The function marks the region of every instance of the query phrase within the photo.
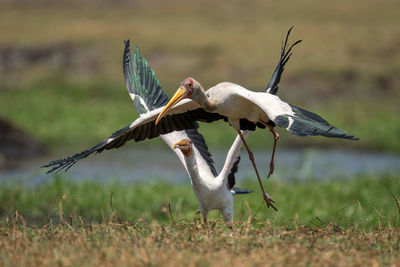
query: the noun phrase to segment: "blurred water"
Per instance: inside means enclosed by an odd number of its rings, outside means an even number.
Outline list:
[[[340,150],[286,150],[277,148],[275,164],[275,172],[270,179],[281,179],[285,180],[313,178],[318,179],[347,178],[357,174],[375,174],[391,172],[400,172],[400,155],[383,153],[363,152]],[[114,180],[125,182],[132,182],[154,180],[161,180],[176,183],[185,183],[189,181],[186,173],[175,154],[167,149],[151,150],[120,149],[93,155],[79,162],[66,173],[61,171],[62,175],[72,180],[97,180],[103,182]],[[6,181],[34,185],[49,181],[54,176],[45,174],[45,170],[39,168],[40,166],[55,158],[67,155],[58,155],[51,158],[43,158],[24,163],[24,168],[17,170],[0,171],[0,181]],[[245,151],[243,150],[238,172],[236,176],[237,180],[256,176]],[[255,151],[257,165],[262,177],[267,175],[270,156],[270,151]],[[212,151],[218,172],[222,168],[227,152],[219,151]]]

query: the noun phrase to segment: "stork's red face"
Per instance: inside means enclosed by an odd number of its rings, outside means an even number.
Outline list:
[[[181,85],[174,95],[157,117],[155,124],[157,125],[160,119],[164,117],[170,109],[182,100],[186,98],[190,98],[192,95],[194,91],[194,85],[195,81],[191,78],[188,78],[183,81],[182,81]]]
[[[194,88],[194,81],[193,79],[189,77],[190,78],[188,78],[183,81],[182,80],[181,87],[183,86],[186,90],[186,98],[191,98],[189,97],[193,94]]]
[[[174,145],[174,149],[179,148],[185,156],[190,156],[192,152],[192,141],[188,139],[184,139],[179,142],[175,144]]]

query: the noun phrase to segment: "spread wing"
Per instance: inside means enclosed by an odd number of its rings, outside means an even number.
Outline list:
[[[129,40],[125,42],[125,46],[123,60],[123,67],[126,86],[132,99],[136,109],[139,114],[142,114],[164,106],[168,103],[169,99],[163,91],[157,77],[145,58],[141,56],[138,46],[135,46],[135,52],[132,58],[130,54],[130,45]],[[198,150],[202,157],[209,167],[212,173],[216,176],[217,174],[212,156],[205,141],[203,136],[195,129],[186,129],[188,130],[177,131],[173,133],[165,134],[160,136],[163,141],[173,150],[181,161],[185,168],[187,167],[182,154],[179,150],[174,150],[173,145],[183,139],[191,139],[193,144]]]
[[[244,95],[240,95],[240,97],[244,98],[256,105],[265,112],[269,119],[273,121],[278,126],[286,129],[291,133],[298,136],[305,136],[310,135],[314,136],[319,135],[332,138],[341,138],[355,140],[359,139],[342,130],[331,125],[323,118],[316,114],[298,107],[289,104],[283,101],[278,96],[259,92],[261,93],[257,93]]]
[[[210,167],[213,173],[216,173],[212,158],[202,136],[196,131],[190,129],[198,129],[197,121],[211,122],[215,120],[224,119],[224,117],[216,114],[205,112],[196,102],[189,100],[183,101],[177,105],[170,111],[170,115],[165,117],[155,126],[155,121],[168,99],[162,90],[158,80],[154,72],[150,67],[146,60],[141,55],[137,47],[132,62],[130,54],[129,40],[125,44],[123,60],[123,66],[126,85],[132,99],[137,110],[140,115],[138,119],[114,133],[109,137],[100,143],[88,149],[69,157],[53,161],[41,167],[51,168],[48,173],[55,171],[67,170],[80,160],[89,156],[94,153],[99,153],[103,151],[120,147],[130,140],[139,141],[156,137],[162,135],[168,134],[174,131],[187,131],[186,135],[190,134],[192,138],[198,141],[193,143],[203,155]],[[165,140],[169,137],[161,137]]]

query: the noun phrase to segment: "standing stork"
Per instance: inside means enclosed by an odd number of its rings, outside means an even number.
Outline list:
[[[206,224],[207,213],[212,210],[217,209],[221,211],[226,222],[232,221],[234,211],[233,206],[233,196],[236,194],[244,194],[252,192],[245,189],[234,188],[235,179],[234,174],[237,171],[240,158],[239,156],[242,144],[241,138],[238,135],[227,155],[225,163],[219,175],[216,175],[213,171],[206,163],[206,161],[193,143],[192,139],[184,139],[176,143],[173,147],[174,149],[179,148],[184,156],[185,161],[185,165],[191,179],[193,191],[200,203],[200,211]],[[247,137],[248,132],[244,131],[243,136]]]
[[[205,224],[208,212],[215,209],[221,210],[225,222],[231,222],[234,214],[233,203],[233,197],[237,194],[246,194],[252,192],[244,189],[234,187],[235,183],[235,173],[237,172],[240,159],[240,154],[242,142],[239,136],[235,140],[227,155],[223,168],[218,175],[213,160],[203,136],[195,129],[186,129],[165,134],[159,136],[176,154],[190,177],[193,191],[200,203],[200,211],[203,217]],[[133,102],[138,113],[142,115],[160,106],[164,106],[162,99],[167,97],[159,85],[158,80],[154,72],[147,63],[146,59],[141,56],[137,46],[131,62],[129,41],[125,43],[124,60],[124,73],[126,85]],[[243,134],[246,137],[248,133],[246,130]]]

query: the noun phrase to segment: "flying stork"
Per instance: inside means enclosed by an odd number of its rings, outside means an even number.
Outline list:
[[[272,131],[275,125],[286,128],[291,132],[299,136],[312,135],[319,135],[352,139],[356,139],[345,132],[330,125],[319,116],[281,101],[278,97],[274,96],[284,65],[291,56],[290,50],[297,42],[291,46],[289,50],[285,51],[289,30],[285,43],[282,47],[281,59],[265,92],[252,92],[238,85],[227,83],[220,84],[205,92],[199,83],[192,79],[186,79],[182,84],[180,92],[188,92],[177,98],[176,95],[169,103],[167,97],[159,90],[160,86],[159,82],[146,72],[138,71],[138,76],[126,75],[133,70],[132,65],[128,64],[127,56],[124,52],[124,65],[125,81],[133,99],[137,110],[145,111],[147,106],[154,109],[140,115],[136,120],[129,125],[117,131],[104,141],[93,147],[67,158],[53,161],[43,167],[52,167],[48,172],[63,170],[67,170],[78,161],[94,153],[99,153],[103,151],[120,147],[130,140],[140,141],[176,131],[198,128],[197,121],[210,122],[222,119],[231,122],[244,142],[243,134],[239,130],[253,130],[257,127],[264,128],[268,127]],[[139,89],[146,91],[149,101],[144,104],[143,99],[134,96],[134,88],[139,82],[144,86]],[[265,192],[262,186],[261,180],[256,169],[258,178],[265,200],[269,206],[273,206],[271,198]],[[130,44],[126,43],[125,52]],[[168,111],[168,117],[163,111]],[[141,64],[148,64],[143,60]],[[246,148],[250,151],[245,141]]]
[[[265,200],[268,206],[272,205],[272,199],[265,192],[255,163],[253,154],[240,130],[255,130],[256,127],[263,128],[268,127],[274,137],[274,145],[270,165],[269,175],[272,174],[274,167],[274,153],[279,136],[273,127],[277,126],[285,128],[291,133],[298,136],[317,135],[333,138],[341,138],[353,140],[359,139],[338,128],[331,125],[317,114],[311,112],[287,103],[274,94],[262,92],[254,92],[234,83],[226,82],[220,83],[205,91],[201,84],[193,78],[188,78],[183,81],[174,95],[171,99],[158,115],[155,122],[156,126],[160,124],[163,118],[173,119],[186,114],[191,114],[189,121],[212,121],[222,119],[228,122],[237,131],[243,142],[248,152],[251,161],[255,170]]]

